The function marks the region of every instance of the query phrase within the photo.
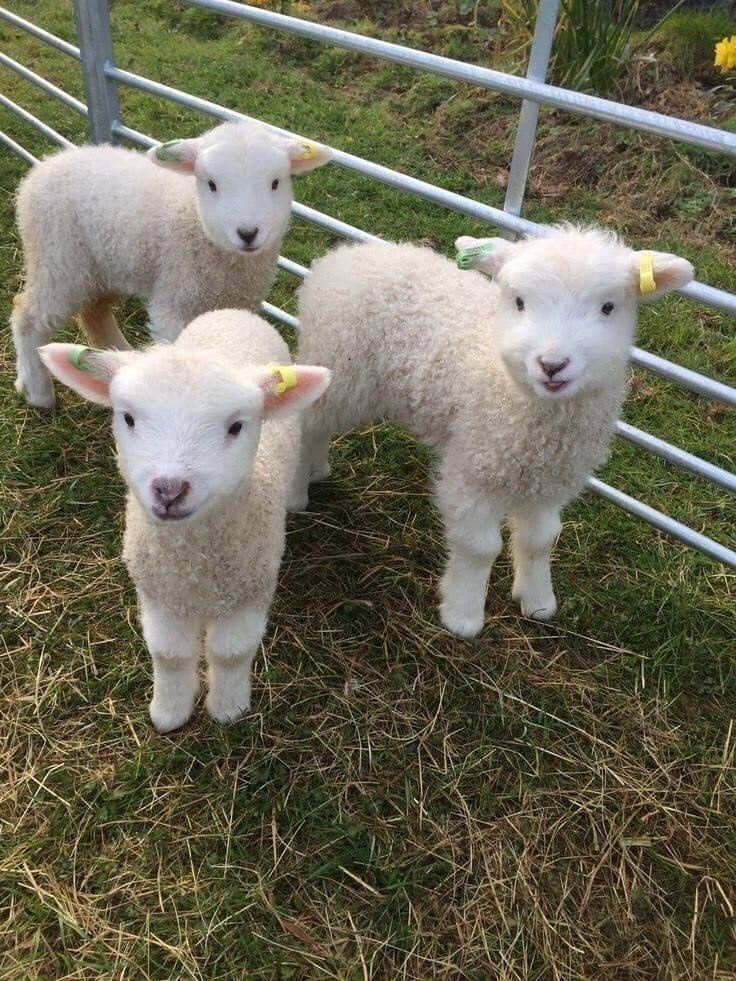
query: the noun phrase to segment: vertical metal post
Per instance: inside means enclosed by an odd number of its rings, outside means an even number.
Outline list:
[[[84,88],[88,110],[91,140],[95,143],[115,143],[113,124],[120,121],[120,113],[116,83],[105,75],[105,67],[113,64],[112,37],[107,0],[73,0],[78,40],[80,46]]]
[[[539,111],[539,104],[526,99],[522,102],[504,206],[504,210],[515,215],[520,215],[526,188],[529,168],[534,147]],[[538,7],[537,16],[526,78],[536,81],[545,82],[559,10],[559,0],[540,0]]]

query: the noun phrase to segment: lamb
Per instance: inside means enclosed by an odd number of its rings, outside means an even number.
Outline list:
[[[632,251],[613,234],[599,229],[559,226],[547,237],[511,243],[501,238],[456,240],[465,272],[448,259],[415,245],[379,243],[342,246],[315,262],[300,292],[299,358],[327,365],[336,377],[327,395],[305,414],[302,458],[293,497],[306,507],[308,482],[328,476],[329,435],[384,418],[404,425],[439,454],[435,496],[444,526],[449,555],[441,583],[440,617],[446,629],[469,638],[482,630],[487,584],[492,565],[502,546],[501,523],[510,520],[515,571],[513,594],[525,615],[544,620],[554,616],[557,606],[551,578],[550,551],[560,531],[560,510],[581,492],[589,475],[604,463],[624,395],[628,355],[636,327],[638,300],[654,298],[685,285],[695,274],[689,262],[668,253]]]
[[[217,722],[230,722],[250,708],[251,665],[264,633],[285,543],[285,520],[290,486],[298,463],[300,435],[299,412],[323,393],[331,373],[320,366],[292,365],[287,346],[275,329],[253,313],[223,309],[197,317],[172,345],[155,345],[144,351],[100,351],[79,345],[52,343],[40,349],[41,360],[56,378],[87,399],[111,407],[119,467],[128,487],[123,557],[137,590],[143,634],[153,660],[152,722],[160,733],[177,729],[190,718],[198,692],[198,660],[204,637],[209,679],[207,710]]]
[[[222,123],[196,139],[175,140],[152,148],[146,154],[113,146],[90,146],[64,150],[36,164],[20,185],[17,200],[17,218],[24,251],[26,288],[15,299],[11,323],[17,355],[16,389],[33,405],[50,410],[54,405],[54,389],[36,351],[64,321],[78,314],[92,345],[127,350],[128,344],[114,321],[113,306],[118,297],[133,295],[146,301],[153,339],[174,340],[187,323],[200,314],[223,306],[256,310],[274,281],[280,245],[288,225],[292,196],[291,178],[329,161],[331,151],[326,147],[280,136],[259,123]]]

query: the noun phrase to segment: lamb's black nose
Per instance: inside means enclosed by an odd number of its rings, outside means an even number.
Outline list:
[[[250,229],[246,228],[238,228],[237,232],[242,241],[247,245],[251,245],[257,236],[259,231],[258,227]]]
[[[552,378],[566,367],[569,363],[569,358],[556,362],[552,362],[546,361],[541,358],[538,359],[541,368],[548,377]]]

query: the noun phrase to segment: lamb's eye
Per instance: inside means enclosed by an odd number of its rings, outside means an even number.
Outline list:
[[[278,189],[279,185],[279,181],[278,179],[274,179],[271,185],[271,189],[274,191]]]
[[[237,421],[230,426],[228,430],[228,434],[232,436],[237,436],[241,431],[243,427],[243,423],[241,421]]]
[[[520,311],[524,310],[525,305],[524,301],[521,297],[517,296],[515,301],[517,309]]]
[[[217,191],[217,187],[216,183],[212,180],[208,180],[208,186],[211,192],[215,193]]]
[[[614,304],[611,302],[607,302],[602,306],[601,311],[604,315],[608,316],[612,312],[614,308]]]
[[[128,428],[134,428],[135,424],[134,418],[129,412],[125,412],[123,416],[125,422]]]

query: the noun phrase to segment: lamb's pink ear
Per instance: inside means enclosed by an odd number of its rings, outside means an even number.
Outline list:
[[[505,239],[497,237],[478,239],[468,236],[462,236],[455,240],[455,246],[457,250],[456,261],[459,269],[476,269],[490,276],[496,275],[502,267],[511,257],[515,248],[515,244]]]
[[[633,273],[640,301],[651,300],[687,285],[695,276],[695,270],[690,262],[673,254],[646,250],[633,253]]]
[[[190,174],[194,172],[194,168],[197,157],[204,147],[200,138],[173,140],[150,148],[147,153],[148,158],[158,165],[182,173]]]
[[[119,369],[139,356],[136,352],[100,351],[79,345],[52,343],[39,348],[39,354],[46,367],[58,380],[88,400],[106,406],[110,405],[109,389],[110,383]]]
[[[333,155],[331,149],[318,143],[306,140],[290,140],[287,146],[287,150],[291,163],[291,175],[300,175],[325,164],[331,160]]]
[[[332,373],[326,368],[319,366],[295,364],[297,365],[269,365],[260,371],[258,382],[264,394],[264,416],[284,415],[301,411],[320,397],[329,385]]]

